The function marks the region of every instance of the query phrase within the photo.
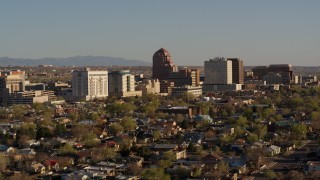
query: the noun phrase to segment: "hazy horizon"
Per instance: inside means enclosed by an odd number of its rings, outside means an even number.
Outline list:
[[[62,58],[78,56],[106,56],[151,62],[153,53],[163,47],[171,53],[174,63],[181,66],[203,66],[204,61],[217,56],[230,57],[237,57],[243,59],[245,66],[250,66],[276,64],[291,64],[295,66],[319,66],[320,54],[320,28],[319,13],[320,1],[315,0],[303,1],[294,0],[272,1],[256,1],[252,0],[236,1],[219,1],[205,0],[201,1],[183,0],[171,1],[167,0],[159,1],[138,0],[134,1],[92,1],[76,0],[64,1],[60,0],[52,1],[42,1],[31,0],[27,1],[6,1],[1,3],[0,10],[1,33],[0,38],[0,57],[35,59],[47,58]]]

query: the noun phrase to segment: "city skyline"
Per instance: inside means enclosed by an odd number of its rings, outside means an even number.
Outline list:
[[[320,43],[320,23],[317,19],[320,14],[318,10],[320,2],[311,0],[306,2],[296,1],[280,1],[256,2],[251,0],[222,2],[216,1],[163,1],[159,2],[141,1],[129,2],[131,1],[113,2],[97,1],[93,3],[84,1],[66,1],[43,2],[31,0],[27,2],[10,1],[1,3],[0,12],[1,32],[0,57],[26,58],[61,57],[68,57],[80,55],[108,56],[152,62],[152,55],[158,48],[165,48],[171,53],[172,59],[176,65],[193,65],[202,66],[204,61],[217,56],[222,56],[228,58],[236,57],[244,60],[246,66],[290,63],[295,66],[317,66],[320,54],[318,50]]]

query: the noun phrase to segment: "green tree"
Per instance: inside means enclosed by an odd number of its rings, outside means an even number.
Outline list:
[[[186,119],[184,119],[181,124],[181,128],[185,129],[189,129],[190,128],[190,124],[188,120]]]
[[[153,130],[153,137],[155,140],[159,140],[160,139],[162,135],[160,131],[159,130],[155,130],[154,132]]]
[[[293,138],[296,139],[304,139],[306,138],[307,130],[307,126],[303,124],[297,124],[293,125],[291,129]]]
[[[265,164],[265,160],[263,154],[263,150],[260,148],[249,148],[251,147],[247,148],[246,149],[245,155],[249,165],[249,167],[256,169],[260,168],[261,166],[261,165]]]
[[[320,112],[313,111],[311,114],[311,120],[314,121],[320,121]]]
[[[126,116],[121,120],[121,125],[125,131],[130,131],[135,130],[137,126],[135,121],[134,121],[132,117]]]
[[[146,180],[170,180],[170,176],[166,174],[165,175],[164,169],[158,168],[149,168],[151,169],[146,169],[142,174],[142,178]]]
[[[7,119],[9,114],[9,112],[5,109],[0,109],[0,119]]]
[[[239,126],[235,126],[234,129],[234,133],[236,137],[239,137],[245,134],[246,132],[244,129]]]
[[[100,140],[97,139],[97,135],[92,131],[90,131],[86,133],[85,132],[82,138],[83,141],[86,146],[91,147],[96,146],[99,142]]]
[[[46,109],[44,104],[43,103],[39,103],[37,102],[32,104],[32,108],[34,109],[36,113],[40,113],[44,111],[46,110],[44,109]]]
[[[96,162],[101,161],[107,159],[111,159],[115,158],[117,154],[113,148],[105,147],[100,147],[96,148],[93,148],[91,152],[91,158]]]
[[[65,144],[64,146],[60,147],[58,151],[60,153],[58,154],[65,155],[71,155],[76,153],[76,151],[73,147],[73,146],[69,144]]]
[[[288,173],[286,177],[286,179],[302,180],[306,179],[305,175],[303,173],[296,170],[292,170],[289,172]]]
[[[219,161],[217,164],[217,171],[219,172],[217,172],[219,175],[219,177],[222,176],[222,175],[227,173],[229,169],[229,167],[228,163],[227,163],[223,161]]]
[[[159,168],[163,169],[167,169],[168,168],[173,164],[172,161],[168,160],[159,160],[157,164]]]
[[[137,154],[140,156],[147,158],[151,156],[152,154],[152,150],[151,152],[150,148],[144,146],[140,147],[137,151]]]
[[[250,144],[254,144],[253,143],[258,141],[259,139],[257,135],[258,134],[252,133],[251,133],[247,136],[247,140]]]
[[[66,132],[67,132],[66,126],[63,124],[58,123],[55,127],[54,133],[57,135],[61,135]]]
[[[190,142],[187,148],[188,152],[195,152],[196,149],[193,143],[191,142]]]
[[[244,128],[248,127],[248,121],[246,117],[240,116],[238,120],[236,120],[236,125]]]
[[[163,153],[163,158],[166,160],[172,161],[176,160],[176,157],[173,151],[171,150],[167,151]]]
[[[252,108],[248,107],[249,108],[244,109],[244,115],[247,119],[252,120],[253,116],[253,112]]]
[[[51,138],[53,135],[51,131],[50,132],[49,128],[40,126],[41,127],[38,127],[36,135],[37,139],[44,138]]]
[[[202,173],[201,168],[194,168],[193,171],[192,175],[193,177],[197,177],[201,176]]]
[[[71,120],[75,121],[80,119],[80,118],[79,114],[75,112],[71,112],[71,114],[70,112],[68,116]]]
[[[257,133],[257,135],[259,139],[263,139],[267,133],[267,127],[265,125],[261,124],[255,124],[253,127],[253,131],[256,135]]]
[[[198,103],[198,105],[200,109],[201,114],[205,114],[205,115],[209,114],[210,110],[210,109],[212,106],[210,102],[202,102]]]
[[[18,138],[24,135],[30,137],[30,139],[32,139],[36,138],[36,125],[34,124],[25,124],[24,126],[23,124],[21,128],[17,130],[17,138],[20,139]]]
[[[51,121],[52,121],[52,118],[54,114],[54,112],[52,108],[46,108],[44,112],[42,113],[44,118],[44,120]]]
[[[14,119],[18,119],[22,117],[26,112],[28,108],[26,106],[20,105],[13,105],[12,107],[12,111],[13,117]]]
[[[220,139],[219,139],[222,144],[226,144],[231,143],[236,139],[232,136],[230,135],[223,135],[225,136],[221,136]]]
[[[4,171],[9,163],[9,158],[6,156],[2,154],[0,156],[0,171]]]
[[[123,130],[123,128],[120,124],[116,123],[114,123],[110,125],[109,129],[111,134],[113,134],[115,136],[119,135]]]
[[[276,173],[271,170],[267,170],[267,171],[263,173],[264,176],[269,179],[276,179],[277,177],[277,175],[275,174]]]

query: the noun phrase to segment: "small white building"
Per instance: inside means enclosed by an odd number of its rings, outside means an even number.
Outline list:
[[[264,151],[265,155],[269,156],[273,156],[279,154],[280,154],[281,150],[281,147],[273,145],[272,145],[268,147],[265,147],[263,151]]]

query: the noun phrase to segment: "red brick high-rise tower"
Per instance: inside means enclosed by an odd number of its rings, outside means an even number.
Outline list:
[[[177,72],[177,67],[173,62],[171,59],[171,55],[170,54],[166,49],[162,48],[153,54],[153,73],[152,77],[157,79],[162,80],[168,77],[171,72]]]

